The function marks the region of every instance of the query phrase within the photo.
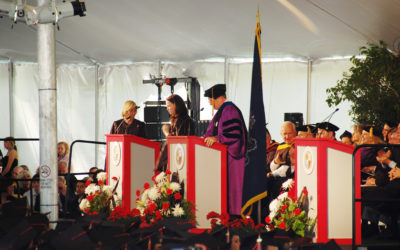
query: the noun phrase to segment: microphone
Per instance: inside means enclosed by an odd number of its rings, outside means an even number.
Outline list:
[[[121,126],[124,122],[124,119],[128,119],[128,120],[132,117],[130,116],[128,117],[124,117],[124,118],[120,123],[116,129],[114,131],[117,133],[115,134],[119,134],[119,130]]]

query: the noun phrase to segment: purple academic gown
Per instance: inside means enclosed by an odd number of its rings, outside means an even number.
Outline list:
[[[239,215],[241,213],[242,201],[242,194],[245,164],[246,146],[246,127],[239,109],[231,102],[225,102],[215,115],[210,123],[204,136],[205,137],[215,136],[219,142],[228,146],[227,150],[228,154],[227,160],[228,174],[228,184],[229,190],[228,189],[229,214]],[[221,111],[222,109],[222,113],[218,114]]]

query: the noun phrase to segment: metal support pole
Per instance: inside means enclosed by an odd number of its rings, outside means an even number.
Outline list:
[[[99,64],[96,63],[95,66],[95,136],[94,140],[96,141],[98,140],[99,120],[99,78]],[[96,143],[95,150],[95,166],[99,165],[98,164],[98,146]]]
[[[312,66],[312,59],[308,58],[307,69],[307,95],[306,104],[307,108],[306,113],[306,124],[310,124],[311,108],[310,97],[311,99],[311,84]]]
[[[8,72],[9,78],[8,76],[9,82],[9,127],[10,131],[9,134],[10,136],[14,136],[14,113],[13,98],[13,90],[14,74],[14,70],[13,66],[14,66],[12,61],[10,58],[8,65]]]
[[[55,26],[52,24],[38,24],[38,54],[39,76],[40,83],[39,86],[39,126],[40,148],[40,212],[47,214],[50,221],[50,227],[55,228],[55,223],[58,219],[58,201],[57,182],[58,178],[57,155],[57,106],[55,53]],[[39,7],[48,3],[48,0],[38,0]]]

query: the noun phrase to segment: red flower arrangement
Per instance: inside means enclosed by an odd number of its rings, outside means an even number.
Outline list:
[[[264,219],[267,224],[266,228],[269,232],[277,228],[283,230],[287,231],[292,233],[298,237],[303,237],[306,235],[312,235],[316,221],[316,219],[308,218],[308,211],[307,207],[308,199],[308,193],[306,188],[304,187],[301,194],[299,198],[295,197],[295,195],[292,189],[294,182],[291,178],[281,186],[283,190],[288,190],[281,193],[276,199],[271,202],[269,206],[270,210],[270,214]]]
[[[260,224],[255,225],[254,221],[251,218],[237,219],[230,221],[229,222],[230,218],[229,214],[223,213],[219,214],[213,211],[212,211],[207,214],[207,219],[210,220],[211,218],[211,228],[210,232],[212,232],[221,228],[222,227],[226,227],[232,229],[233,229],[239,232],[254,233],[259,233],[264,230],[265,224],[260,223]]]
[[[124,223],[133,223],[137,222],[140,223],[140,227],[147,227],[155,224],[160,220],[171,217],[179,217],[187,220],[191,223],[195,225],[194,204],[184,199],[180,193],[181,185],[174,182],[170,183],[170,171],[158,173],[152,177],[154,184],[151,188],[149,183],[144,183],[144,191],[137,190],[136,194],[141,196],[137,198],[136,202],[137,208],[131,211],[126,211],[120,207],[113,210],[109,218],[114,221],[120,221]]]

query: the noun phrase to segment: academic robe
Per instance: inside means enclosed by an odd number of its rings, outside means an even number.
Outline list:
[[[209,137],[214,136],[219,142],[228,146],[227,151],[228,155],[227,159],[228,175],[228,191],[229,213],[235,215],[239,215],[241,211],[242,203],[243,180],[244,178],[245,160],[247,144],[247,135],[245,123],[240,110],[231,102],[225,102],[220,108],[213,118],[208,127],[204,136],[205,137]]]

